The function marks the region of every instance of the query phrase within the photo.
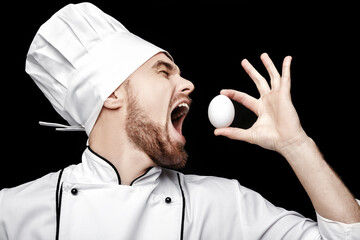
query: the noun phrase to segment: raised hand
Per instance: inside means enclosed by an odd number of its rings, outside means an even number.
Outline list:
[[[291,84],[290,73],[290,67],[292,58],[289,56],[283,60],[282,75],[280,75],[267,53],[261,54],[261,59],[269,74],[271,87],[265,78],[259,74],[257,70],[244,58],[241,65],[254,82],[260,94],[260,98],[257,99],[243,92],[232,90],[222,90],[221,94],[225,95],[243,105],[256,114],[258,118],[251,128],[247,129],[235,128],[231,127],[218,129],[215,130],[215,135],[222,135],[233,139],[240,140],[259,145],[264,148],[277,151],[281,153],[287,150],[286,148],[290,147],[303,139],[305,139],[306,135],[302,128],[296,111],[291,101],[290,88]]]

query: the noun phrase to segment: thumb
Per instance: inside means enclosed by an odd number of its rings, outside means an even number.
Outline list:
[[[220,136],[219,135],[227,137],[231,139],[243,141],[250,142],[251,136],[250,132],[251,131],[238,128],[228,127],[227,128],[223,128],[215,129],[214,133],[216,136]]]

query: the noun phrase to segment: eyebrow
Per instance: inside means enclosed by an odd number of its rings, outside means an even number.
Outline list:
[[[180,76],[180,71],[178,67],[177,66],[173,64],[162,60],[158,60],[157,62],[153,64],[152,69],[158,69],[162,66],[164,66],[168,69],[166,70],[173,71],[178,70]]]

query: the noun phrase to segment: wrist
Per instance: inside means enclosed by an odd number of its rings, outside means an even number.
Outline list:
[[[322,166],[323,166],[324,162],[323,155],[322,155],[313,139],[307,136],[300,137],[290,145],[283,149],[281,154],[287,161],[296,173],[296,169],[306,167],[307,169],[310,165],[312,169]]]
[[[279,146],[277,152],[284,156],[287,160],[291,159],[295,156],[297,156],[310,147],[311,148],[316,147],[316,146],[313,140],[302,130],[299,133]]]

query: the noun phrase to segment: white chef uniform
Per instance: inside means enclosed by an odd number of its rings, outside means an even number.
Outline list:
[[[328,220],[318,215],[318,223],[306,218],[295,212],[276,207],[255,192],[240,185],[237,181],[214,177],[187,175],[171,170],[158,167],[151,168],[142,176],[134,180],[130,186],[121,185],[121,178],[111,163],[88,148],[83,152],[82,163],[70,166],[59,172],[49,174],[35,181],[10,189],[5,189],[0,192],[0,240],[87,240],[104,239],[108,240],[133,239],[175,240],[182,239],[224,240],[241,239],[247,240],[258,239],[345,239],[358,240],[360,236],[360,223],[352,224],[344,224]]]

